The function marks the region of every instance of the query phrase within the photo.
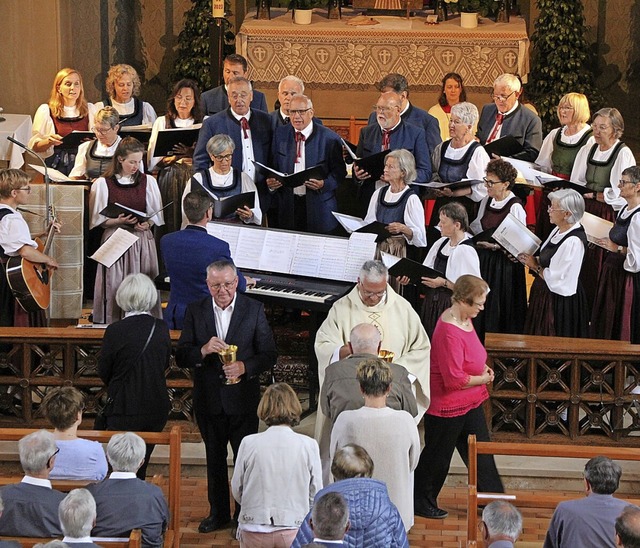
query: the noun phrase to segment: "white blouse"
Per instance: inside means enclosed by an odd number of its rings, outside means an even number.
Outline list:
[[[588,123],[584,128],[574,135],[569,136],[565,135],[566,126],[554,129],[544,138],[538,157],[534,163],[550,172],[552,168],[552,155],[555,141],[558,131],[562,131],[560,139],[564,144],[573,145],[578,143],[585,133],[591,129]],[[584,146],[592,145],[596,142],[591,135]]]
[[[625,146],[620,151],[612,168],[610,178],[610,186],[604,189],[604,198],[606,203],[610,205],[617,211],[623,207],[627,203],[624,199],[620,198],[618,184],[623,170],[629,167],[637,165],[633,154],[629,148]],[[576,183],[586,185],[587,160],[591,149],[593,145],[588,143],[581,148],[576,157],[570,179]],[[601,151],[598,146],[592,160],[600,162],[606,162],[614,151],[620,140],[616,140],[612,147],[605,151]]]
[[[109,218],[99,214],[108,204],[108,189],[106,181],[104,177],[100,177],[94,181],[91,187],[89,200],[90,214],[90,229],[99,226]],[[159,211],[162,207],[162,203],[161,196],[157,182],[152,176],[147,175],[146,196],[146,213],[149,214],[156,212],[149,220],[156,225],[164,225],[163,211]],[[123,185],[131,185],[135,183],[132,178],[116,175],[118,182]]]
[[[7,214],[0,221],[0,245],[4,250],[5,254],[9,256],[17,256],[20,249],[26,245],[37,248],[37,244],[31,237],[28,225],[20,213],[10,206],[6,204],[2,204],[0,209],[8,209],[12,212]]]
[[[443,242],[449,242],[443,246],[441,251],[443,255],[448,257],[447,265],[445,274],[446,279],[454,283],[461,276],[467,274],[474,275],[481,278],[479,260],[476,249],[471,245],[460,245],[466,240],[470,238],[470,234],[466,233],[459,244],[455,246],[451,246],[448,238],[444,237],[437,240],[430,249],[423,263],[427,267],[434,268],[436,256]]]
[[[425,212],[422,204],[417,195],[413,194],[407,200],[404,215],[404,224],[413,231],[413,235],[411,240],[404,236],[407,243],[418,247],[426,247]],[[395,203],[402,197],[405,192],[411,190],[408,186],[398,193],[391,192],[390,185],[387,185],[375,191],[370,201],[367,213],[364,220],[367,223],[375,222],[379,199],[380,192],[386,192],[384,199],[390,203]]]
[[[77,177],[81,177],[86,175],[86,170],[87,158],[90,148],[94,143],[94,139],[80,144],[75,160],[74,166],[69,175],[70,178]],[[122,138],[118,135],[114,143],[110,146],[103,145],[99,140],[96,140],[97,144],[94,152],[96,156],[111,158],[114,156],[116,149]]]
[[[577,290],[578,280],[581,269],[585,251],[585,247],[579,238],[567,237],[557,250],[551,259],[549,267],[545,268],[543,271],[544,280],[550,291],[562,296],[571,296],[575,294]],[[560,234],[556,226],[547,239],[542,245],[541,250],[549,243],[557,243],[570,232],[577,229],[581,226],[580,223],[575,223],[565,232]]]
[[[507,202],[515,196],[510,190],[504,200],[498,201],[493,198],[489,199],[489,196],[481,201],[479,207],[478,215],[470,225],[471,232],[476,235],[483,231],[481,223],[481,220],[489,203],[492,208],[500,209],[505,206]],[[526,212],[520,203],[514,203],[511,207],[509,211],[512,214],[521,222],[526,225]]]
[[[632,217],[627,234],[628,244],[627,249],[627,253],[624,264],[624,269],[632,273],[640,272],[640,213],[639,213]],[[627,210],[620,215],[624,219],[628,218],[633,212],[638,210],[640,205],[631,210]]]
[[[254,208],[251,209],[253,216],[250,221],[244,221],[246,224],[253,223],[260,226],[262,222],[262,214],[258,192],[254,182],[246,173],[241,172],[241,193],[252,192],[255,194]],[[213,187],[221,188],[229,187],[233,181],[233,169],[230,170],[228,174],[224,175],[219,174],[214,171],[213,166],[209,168],[209,173],[211,177]],[[191,178],[185,186],[182,198],[183,203],[185,197],[191,190]],[[182,223],[181,228],[184,228],[189,222],[182,206]],[[203,185],[203,177],[201,173],[197,173],[192,176],[198,182]]]

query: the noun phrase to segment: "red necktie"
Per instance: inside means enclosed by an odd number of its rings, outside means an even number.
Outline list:
[[[242,129],[244,134],[244,138],[247,139],[248,137],[248,132],[250,128],[247,120],[244,116],[240,119],[241,127]]]
[[[487,144],[492,142],[495,139],[498,132],[503,122],[504,116],[505,115],[499,112],[498,112],[496,116],[496,121],[493,129],[489,137],[486,142]]]
[[[382,151],[389,150],[390,146],[390,130],[384,129],[382,131],[383,135],[382,136]]]
[[[302,154],[302,145],[301,143],[306,140],[304,135],[300,132],[298,130],[295,134],[296,148],[296,163],[298,163],[301,158]]]

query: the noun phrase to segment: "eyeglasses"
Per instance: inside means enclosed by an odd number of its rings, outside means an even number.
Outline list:
[[[302,116],[312,109],[309,107],[310,108],[293,110],[290,109],[289,112],[290,117],[296,116],[297,115]]]
[[[108,134],[109,132],[114,130],[116,128],[109,127],[105,129],[106,128],[103,128],[93,127],[93,132],[97,134],[104,135]]]
[[[490,188],[499,183],[503,183],[503,181],[494,181],[490,180],[486,177],[483,177],[482,179],[485,185]]]
[[[218,293],[223,288],[227,291],[231,291],[237,282],[237,277],[232,281],[230,281],[219,284],[207,284],[211,291]]]
[[[393,111],[393,107],[386,107],[374,105],[371,109],[375,112],[386,113]]]
[[[50,461],[60,452],[60,448],[58,447],[54,453],[49,457],[48,461]]]
[[[624,186],[625,184],[629,184],[633,185],[637,184],[636,182],[624,180],[625,179],[621,179],[618,181],[618,185],[620,186]]]
[[[30,193],[32,188],[29,184],[28,186],[22,187],[21,187],[15,190],[22,191],[27,191],[25,192]]]
[[[547,211],[550,212],[562,211],[566,211],[565,209],[557,208],[553,208],[552,206],[548,206]]]
[[[454,124],[452,125],[458,126],[467,125],[469,124],[464,124],[466,123],[461,120],[457,119],[456,120],[452,119],[449,120],[449,125]]]
[[[493,101],[499,100],[497,101],[507,101],[512,95],[516,93],[516,91],[512,91],[509,95],[495,95],[491,92],[490,96]]]
[[[214,155],[214,159],[220,162],[225,161],[229,161],[232,159],[233,155],[234,154],[227,154],[225,155]]]
[[[574,110],[574,107],[573,107],[569,105],[560,105],[558,108],[558,110]]]
[[[239,99],[244,100],[248,99],[249,95],[249,93],[242,92],[244,93],[233,93],[229,94],[229,98],[234,99],[232,100],[237,100]]]
[[[384,298],[387,292],[386,289],[382,291],[376,292],[369,291],[365,290],[361,282],[359,282],[360,291],[362,296],[366,298],[376,297],[381,299]]]

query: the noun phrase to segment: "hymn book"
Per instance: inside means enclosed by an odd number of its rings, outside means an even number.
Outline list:
[[[324,180],[327,175],[326,165],[322,163],[299,172],[291,174],[282,173],[256,161],[252,161],[256,168],[257,172],[266,178],[274,178],[280,182],[283,186],[290,188],[298,187],[304,185],[306,181],[311,179]]]
[[[586,233],[588,241],[606,249],[606,248],[599,243],[599,240],[608,239],[609,237],[609,233],[614,224],[613,222],[601,218],[588,212],[585,212],[580,222]]]
[[[510,212],[495,230],[492,237],[499,244],[509,252],[512,256],[517,257],[521,252],[530,255],[534,255],[542,241]]]
[[[444,274],[419,262],[406,258],[400,258],[385,252],[381,252],[381,260],[388,269],[389,275],[395,277],[407,276],[412,284],[416,285],[421,283],[423,277],[434,279],[440,277],[447,279]]]

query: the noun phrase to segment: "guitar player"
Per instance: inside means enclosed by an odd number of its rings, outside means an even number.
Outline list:
[[[17,169],[0,169],[0,262],[2,269],[0,276],[0,326],[32,327],[44,324],[44,313],[27,313],[19,305],[12,294],[6,274],[6,264],[10,257],[18,257],[36,263],[44,264],[50,272],[58,268],[58,264],[55,259],[43,253],[37,249],[37,243],[31,236],[28,225],[17,208],[27,202],[31,189],[30,178],[24,171]],[[52,226],[58,233],[61,225],[56,222]]]

